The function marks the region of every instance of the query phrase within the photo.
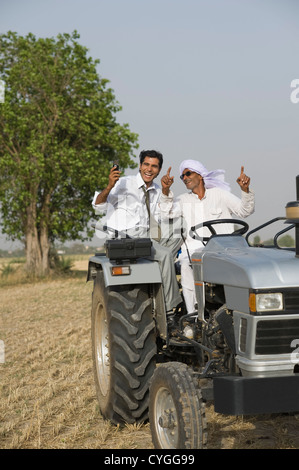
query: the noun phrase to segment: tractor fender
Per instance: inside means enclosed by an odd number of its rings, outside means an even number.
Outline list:
[[[127,262],[123,261],[120,265],[113,261],[109,260],[105,255],[95,255],[89,259],[88,271],[87,276],[87,281],[93,280],[96,276],[97,271],[99,270],[103,271],[105,286],[111,286],[137,284],[161,284],[162,282],[161,274],[159,264],[157,261],[149,260],[141,257],[134,262]],[[127,274],[115,275],[112,272],[112,268],[116,267],[129,267],[125,270]]]

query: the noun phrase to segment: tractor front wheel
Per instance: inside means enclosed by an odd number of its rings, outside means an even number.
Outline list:
[[[149,417],[153,444],[156,449],[202,449],[206,447],[207,433],[205,414],[205,407],[202,399],[201,392],[191,369],[182,363],[176,362],[169,362],[157,367],[152,379],[150,390]]]

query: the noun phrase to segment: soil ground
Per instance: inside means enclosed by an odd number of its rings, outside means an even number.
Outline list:
[[[72,275],[56,279],[24,283],[1,283],[0,288],[0,340],[4,349],[0,366],[0,449],[153,449],[149,424],[137,426],[131,425],[121,428],[113,426],[101,417],[95,393],[92,369],[90,332],[90,318],[92,283],[86,283],[87,258],[75,262]],[[221,415],[214,412],[213,406],[207,407],[208,435],[208,449],[299,449],[299,421],[297,415],[265,415],[256,417],[234,417]]]

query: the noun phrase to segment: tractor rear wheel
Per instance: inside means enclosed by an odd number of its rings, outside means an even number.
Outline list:
[[[156,348],[155,325],[152,314],[152,303],[148,293],[148,287],[143,285],[127,286],[105,287],[103,272],[98,272],[95,281],[92,300],[92,345],[93,365],[96,390],[101,412],[104,418],[108,419],[114,424],[142,422],[148,418],[149,384],[155,368],[156,358]]]

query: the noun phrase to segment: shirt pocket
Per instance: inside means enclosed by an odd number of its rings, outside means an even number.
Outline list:
[[[221,208],[213,208],[211,211],[211,219],[221,219],[222,217],[222,213],[223,213]]]

